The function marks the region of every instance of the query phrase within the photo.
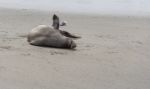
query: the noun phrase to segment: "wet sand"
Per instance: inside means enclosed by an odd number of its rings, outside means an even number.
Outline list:
[[[150,18],[146,17],[145,18],[127,17],[105,16],[99,16],[97,15],[93,16],[62,13],[57,13],[62,21],[64,20],[68,21],[68,26],[61,28],[73,33],[83,37],[79,40],[75,40],[78,46],[76,50],[72,50],[52,48],[48,48],[40,47],[29,45],[27,41],[26,36],[31,29],[36,26],[42,24],[51,25],[52,21],[51,18],[54,12],[49,12],[30,10],[23,9],[21,10],[7,9],[1,8],[0,11],[0,89],[149,89],[150,87],[150,22]]]

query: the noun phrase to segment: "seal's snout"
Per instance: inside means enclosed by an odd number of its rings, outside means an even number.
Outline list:
[[[77,47],[76,43],[73,41],[72,41],[71,45],[71,49],[73,49]]]
[[[72,49],[76,48],[77,46],[75,42],[70,38],[67,39],[67,43],[66,47]]]

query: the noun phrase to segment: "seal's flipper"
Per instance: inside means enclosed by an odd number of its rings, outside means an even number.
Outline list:
[[[60,26],[66,26],[67,25],[67,21],[62,21],[64,22],[60,23]]]
[[[76,38],[74,39],[81,38],[80,36],[76,36],[66,31],[61,31],[60,29],[60,33],[65,36],[71,38]]]
[[[54,14],[53,17],[53,22],[52,27],[53,25],[54,29],[59,29],[59,23],[60,25],[59,21],[59,17],[58,16]]]

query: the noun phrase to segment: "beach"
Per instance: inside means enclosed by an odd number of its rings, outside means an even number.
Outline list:
[[[126,16],[96,15],[76,14],[55,12],[34,10],[24,9],[14,9],[0,8],[0,89],[149,89],[150,87],[149,83],[150,83],[150,31],[150,17],[138,17]],[[59,16],[61,21],[65,20],[69,23],[66,27],[60,28],[74,34],[81,36],[83,38],[75,40],[77,44],[77,48],[73,50],[54,48],[42,47],[34,46],[30,45],[27,41],[27,35],[30,30],[35,27],[42,24],[47,25],[52,25],[52,17],[54,13],[55,13]]]

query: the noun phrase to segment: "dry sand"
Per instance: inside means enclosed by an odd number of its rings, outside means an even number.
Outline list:
[[[150,18],[140,18],[126,17],[104,16],[94,16],[82,15],[66,14],[58,13],[58,14],[62,20],[67,20],[69,23],[67,27],[63,28],[68,31],[82,36],[82,39],[76,40],[78,47],[74,50],[70,50],[51,48],[46,48],[33,46],[28,44],[26,40],[26,34],[34,27],[40,24],[44,24],[51,25],[51,18],[53,13],[41,11],[23,10],[14,10],[1,8],[0,11],[0,89],[150,89]]]

